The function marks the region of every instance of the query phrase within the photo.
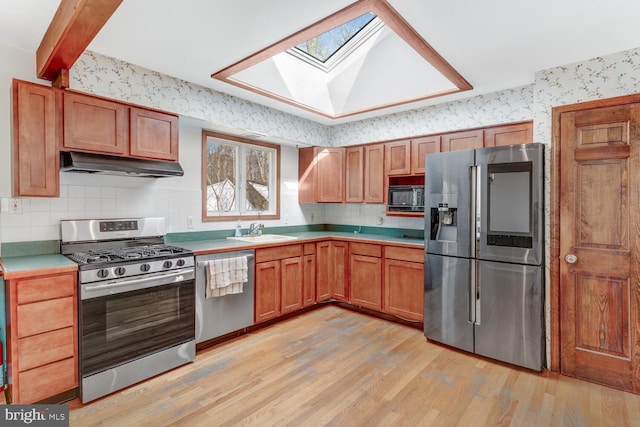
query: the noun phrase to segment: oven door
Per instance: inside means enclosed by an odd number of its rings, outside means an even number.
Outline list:
[[[195,286],[193,269],[143,276],[138,278],[94,284],[81,285],[80,326],[80,339],[81,375],[85,377],[151,354],[195,339]]]

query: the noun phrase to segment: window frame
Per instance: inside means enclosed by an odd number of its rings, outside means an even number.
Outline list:
[[[229,221],[256,219],[260,220],[267,219],[280,219],[280,198],[281,156],[279,145],[245,138],[238,136],[220,133],[203,129],[202,133],[201,156],[201,186],[202,222]],[[243,214],[242,211],[234,211],[234,214],[227,215],[221,214],[209,215],[207,208],[208,204],[207,197],[207,176],[206,172],[207,168],[208,137],[229,141],[234,144],[244,144],[249,146],[269,148],[275,151],[275,160],[273,165],[275,168],[275,177],[274,188],[268,190],[274,192],[274,200],[275,208],[267,213],[261,213],[261,211],[256,211],[249,214]],[[244,164],[247,158],[243,156],[237,159],[238,164]]]

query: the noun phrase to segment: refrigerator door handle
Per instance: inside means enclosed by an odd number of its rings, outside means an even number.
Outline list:
[[[476,323],[476,309],[477,311],[476,302],[476,290],[477,286],[476,282],[477,278],[476,267],[476,260],[471,260],[470,263],[469,275],[470,275],[468,294],[469,323]]]
[[[478,261],[474,261],[474,268],[473,273],[475,277],[475,284],[473,304],[475,312],[475,319],[474,323],[477,325],[481,325],[481,284],[480,271],[479,266],[475,265]]]

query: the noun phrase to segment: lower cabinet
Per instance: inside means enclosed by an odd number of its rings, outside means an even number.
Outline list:
[[[317,294],[317,301],[327,300],[331,298],[343,301],[348,301],[349,283],[348,269],[349,263],[349,242],[327,241],[318,243],[316,256],[317,264],[316,284]]]
[[[256,265],[255,274],[255,314],[254,319],[256,323],[272,319],[280,315],[300,309],[303,305],[303,257],[302,244],[261,249],[256,249],[255,254]]]
[[[78,341],[76,272],[42,274],[8,280],[5,292],[8,305],[7,359],[9,366],[9,403],[18,404],[34,403],[75,389],[78,385]]]
[[[306,307],[316,303],[316,243],[305,243],[303,249],[303,306]]]
[[[350,303],[375,310],[382,310],[382,290],[383,286],[382,277],[382,250],[380,245],[361,243],[350,243]]]
[[[423,321],[424,315],[424,251],[419,249],[386,246],[385,250],[384,269],[384,312],[411,320]]]

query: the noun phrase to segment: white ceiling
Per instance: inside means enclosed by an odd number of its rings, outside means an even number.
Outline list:
[[[326,124],[337,124],[410,109],[532,83],[536,71],[584,60],[640,46],[640,2],[636,0],[483,0],[434,1],[430,0],[389,0],[390,4],[475,88],[471,91],[333,120],[212,79],[210,75],[312,24],[352,3],[348,0],[301,1],[297,0],[181,0],[125,0],[89,46],[90,50],[207,87]],[[32,51],[36,50],[59,3],[53,0],[0,0],[0,43]]]

